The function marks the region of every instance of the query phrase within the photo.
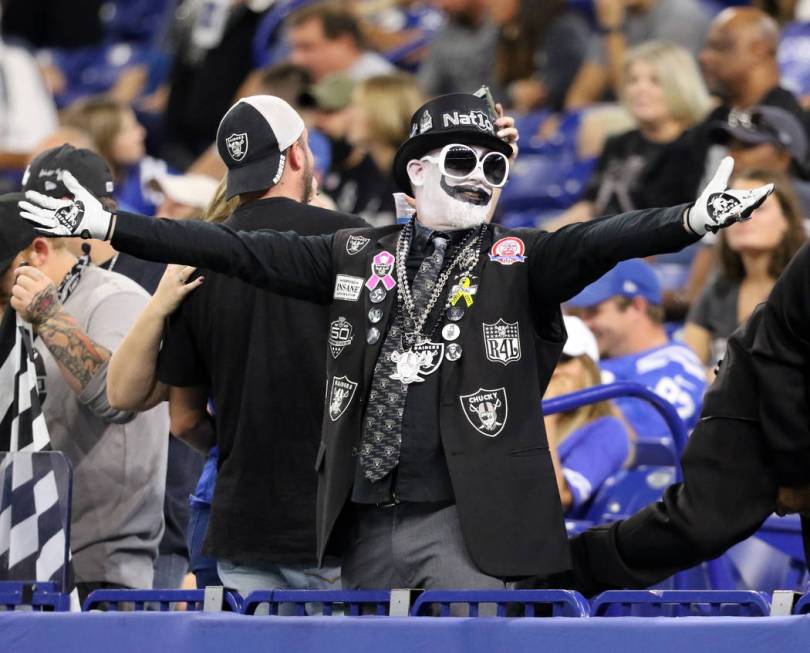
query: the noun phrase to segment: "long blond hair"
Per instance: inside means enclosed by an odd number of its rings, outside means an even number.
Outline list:
[[[415,77],[405,73],[371,76],[359,84],[355,91],[354,100],[365,109],[369,122],[370,139],[381,144],[396,149],[409,135],[410,121],[413,114],[424,102],[424,97]]]
[[[214,195],[204,213],[203,219],[208,222],[219,223],[223,222],[232,214],[239,204],[239,197],[237,196],[230,199],[226,199],[227,173],[220,181]]]

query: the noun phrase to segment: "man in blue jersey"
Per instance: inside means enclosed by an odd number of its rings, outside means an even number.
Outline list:
[[[687,429],[693,428],[698,418],[706,385],[705,371],[696,355],[687,346],[670,340],[664,327],[660,284],[651,266],[638,258],[620,263],[570,301],[566,306],[581,317],[596,337],[599,346],[604,382],[633,381],[647,386],[674,406]],[[662,418],[650,404],[637,399],[617,399],[617,404],[639,437],[646,438],[665,436],[669,431]]]

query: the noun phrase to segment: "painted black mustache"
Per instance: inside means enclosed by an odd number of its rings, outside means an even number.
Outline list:
[[[491,193],[480,187],[468,185],[450,186],[443,175],[440,182],[441,188],[450,196],[459,201],[481,206],[488,204],[491,198]]]

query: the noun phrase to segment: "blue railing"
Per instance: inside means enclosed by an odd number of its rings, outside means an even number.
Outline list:
[[[609,384],[596,386],[543,401],[543,411],[546,415],[573,410],[581,406],[622,397],[633,397],[648,402],[661,415],[671,433],[677,458],[675,462],[676,472],[676,481],[682,480],[679,461],[687,442],[688,434],[675,408],[667,401],[648,388],[640,384],[631,382],[616,382]]]
[[[33,611],[53,611],[57,612],[68,611],[70,607],[69,595],[61,592],[59,583],[49,582],[0,581],[0,607],[5,611],[12,611],[24,607]]]
[[[460,616],[479,617],[481,604],[493,604],[497,607],[494,615],[499,617],[514,616],[534,617],[539,616],[566,617],[586,617],[590,615],[590,608],[586,599],[577,592],[569,590],[429,590],[420,595],[415,602],[410,612],[411,616],[433,616],[446,617],[452,615],[451,607],[455,605],[466,608]],[[538,607],[545,608],[546,614],[538,613]],[[514,610],[510,613],[509,606],[513,606]],[[438,613],[433,612],[438,606]]]
[[[119,610],[122,605],[132,605],[135,611],[149,610],[170,611],[175,604],[184,603],[186,611],[202,611],[204,606],[206,590],[201,589],[189,590],[136,590],[100,589],[90,593],[82,607],[83,611],[96,610],[100,609],[114,611]],[[214,607],[218,611],[241,612],[242,598],[237,592],[226,590],[221,594],[221,604]]]
[[[596,617],[620,617],[635,616],[648,617],[671,616],[768,616],[770,612],[770,601],[767,595],[760,592],[744,590],[721,591],[685,590],[612,590],[601,593],[591,601],[591,616]]]

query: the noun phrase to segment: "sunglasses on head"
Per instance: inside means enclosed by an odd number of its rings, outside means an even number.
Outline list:
[[[486,153],[481,159],[472,147],[462,144],[449,144],[444,146],[437,157],[426,155],[421,158],[438,163],[441,173],[446,176],[453,179],[462,180],[470,177],[480,168],[487,183],[494,187],[503,187],[507,180],[509,169],[509,160],[503,153],[493,151]]]

